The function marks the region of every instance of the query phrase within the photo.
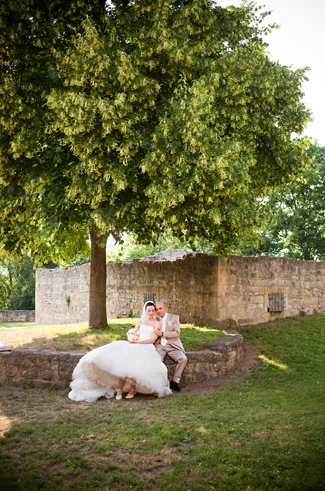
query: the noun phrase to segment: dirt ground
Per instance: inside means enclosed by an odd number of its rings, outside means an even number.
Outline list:
[[[248,343],[244,343],[244,355],[242,361],[235,370],[223,375],[219,375],[218,377],[212,378],[204,382],[192,383],[187,386],[182,386],[181,392],[173,392],[173,395],[186,395],[206,393],[221,390],[229,381],[245,379],[248,376],[249,372],[259,361],[257,349],[252,345]]]
[[[209,393],[220,391],[225,389],[228,382],[245,379],[249,374],[252,368],[259,363],[258,352],[254,346],[248,343],[244,343],[244,355],[242,360],[238,367],[232,372],[198,383],[193,383],[186,386],[182,386],[182,390],[179,392],[174,391],[170,397],[178,397]],[[39,417],[39,413],[44,411],[43,404],[38,407],[34,407],[32,411],[25,406],[23,394],[30,389],[19,386],[9,385],[4,384],[1,388],[0,405],[2,416],[0,416],[0,437],[6,433],[15,419],[18,418],[17,421],[23,417],[25,421],[33,421]],[[66,391],[57,390],[51,392],[51,409],[47,408],[48,416],[52,412],[53,416],[66,411],[80,411],[84,405],[85,409],[90,404],[86,402],[74,404],[68,399]],[[117,405],[115,399],[110,399],[100,398],[101,403],[107,405],[112,409],[116,409],[123,408],[125,403],[130,404],[124,399]],[[153,397],[152,395],[137,394],[135,398],[132,402],[131,406],[141,405]],[[39,392],[44,398],[44,388],[40,387],[32,389]],[[62,406],[62,399],[66,400],[66,404]],[[16,401],[13,406],[13,399]]]

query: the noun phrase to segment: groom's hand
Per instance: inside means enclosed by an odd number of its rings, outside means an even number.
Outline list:
[[[162,333],[160,329],[156,329],[155,327],[154,334],[159,337],[163,334]]]

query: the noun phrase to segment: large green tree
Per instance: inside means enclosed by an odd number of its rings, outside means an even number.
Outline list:
[[[214,243],[215,252],[228,253],[239,238],[248,233],[259,217],[258,196],[284,181],[301,167],[304,157],[305,141],[292,138],[292,132],[301,133],[310,116],[301,101],[301,83],[304,78],[304,70],[293,71],[270,60],[262,40],[261,22],[265,16],[252,4],[238,8],[225,9],[208,0],[128,0],[112,2],[111,8],[96,17],[91,14],[81,23],[75,22],[75,36],[70,38],[70,23],[56,33],[48,48],[42,44],[44,62],[25,83],[16,65],[24,62],[16,51],[2,65],[0,89],[4,102],[1,115],[0,172],[1,185],[0,198],[4,219],[1,225],[1,237],[7,249],[18,249],[26,244],[43,257],[80,252],[89,234],[91,239],[90,325],[101,327],[106,324],[105,245],[109,234],[119,241],[125,231],[135,232],[140,242],[150,241],[153,232],[168,230],[191,241],[200,236]],[[33,33],[33,46],[38,46],[40,34],[36,29]],[[85,9],[97,2],[79,2]],[[49,12],[49,25],[58,25]],[[39,88],[37,76],[47,81]],[[24,67],[22,74],[27,77],[29,69]]]
[[[265,214],[265,221],[264,226],[255,231],[251,238],[252,245],[242,247],[239,252],[251,255],[264,254],[308,260],[325,260],[325,148],[317,143],[313,143],[306,153],[310,163],[306,168],[297,173],[295,179],[275,189],[264,203]]]

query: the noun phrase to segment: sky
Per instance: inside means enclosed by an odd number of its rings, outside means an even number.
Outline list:
[[[280,25],[278,29],[273,29],[271,33],[264,38],[269,45],[268,49],[271,59],[278,61],[283,65],[289,66],[293,69],[308,67],[311,69],[307,74],[309,81],[303,82],[302,89],[305,94],[303,101],[312,112],[313,122],[309,123],[304,135],[308,136],[325,146],[325,85],[324,81],[325,75],[325,31],[324,27],[325,13],[325,0],[255,0],[256,5],[266,6],[264,10],[273,12],[268,17],[267,23]],[[217,5],[224,7],[231,5],[240,6],[241,0],[216,0]]]

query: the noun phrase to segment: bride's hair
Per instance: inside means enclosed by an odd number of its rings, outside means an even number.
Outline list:
[[[155,307],[155,304],[151,301],[149,301],[145,303],[145,309],[146,311],[147,307],[151,306]]]

